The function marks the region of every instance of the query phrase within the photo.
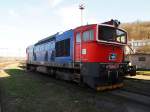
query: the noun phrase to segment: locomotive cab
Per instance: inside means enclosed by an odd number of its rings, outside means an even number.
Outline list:
[[[110,25],[106,25],[100,24],[102,25],[91,25],[80,27],[75,30],[75,57],[75,61],[78,62],[101,62],[105,63],[112,62],[119,62],[123,61],[124,55],[124,46],[126,45],[127,41],[127,33],[124,31],[120,29],[114,27]]]

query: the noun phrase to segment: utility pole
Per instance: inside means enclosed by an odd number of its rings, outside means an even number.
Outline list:
[[[79,8],[81,11],[81,27],[83,24],[83,11],[85,8],[85,6],[82,2],[79,6]]]
[[[82,2],[79,6],[79,8],[81,11],[81,27],[83,24],[83,11],[85,8],[84,4]],[[80,67],[81,69],[82,61],[82,37],[79,38],[81,38],[80,45]]]

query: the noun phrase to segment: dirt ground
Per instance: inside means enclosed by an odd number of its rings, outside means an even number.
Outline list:
[[[124,95],[121,95],[113,94],[119,92],[120,90],[107,91],[101,92],[97,92],[85,86],[80,86],[74,83],[60,80],[57,80],[47,75],[42,74],[38,73],[29,72],[19,67],[21,65],[17,63],[13,63],[6,67],[5,66],[5,70],[1,70],[0,73],[0,100],[1,104],[2,112],[149,112],[150,108],[150,102],[149,105],[138,101],[138,100],[131,99],[127,97],[124,97]],[[139,99],[140,98],[135,96],[135,99]]]

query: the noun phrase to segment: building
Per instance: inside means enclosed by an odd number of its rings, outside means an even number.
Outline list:
[[[132,65],[136,65],[136,68],[139,70],[150,70],[150,51],[144,52],[146,53],[141,53],[137,52],[137,48],[138,50],[139,48],[147,45],[150,46],[150,39],[147,39],[143,40],[134,40],[128,41],[128,46],[126,46],[126,50],[125,52],[127,55],[126,59],[131,62]]]
[[[150,54],[145,54],[139,53],[137,54],[138,53],[134,54],[127,55],[127,59],[131,62],[132,65],[136,65],[136,68],[140,70],[150,70]]]
[[[136,50],[141,47],[148,45],[150,45],[150,39],[147,39],[143,40],[134,40],[128,41],[128,45],[132,48],[134,53],[136,53]]]

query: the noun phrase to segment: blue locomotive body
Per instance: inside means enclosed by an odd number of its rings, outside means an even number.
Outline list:
[[[32,62],[37,63],[51,63],[51,62],[55,63],[59,64],[58,63],[62,64],[71,63],[73,62],[73,45],[74,41],[73,36],[73,30],[68,30],[68,31],[61,33],[63,34],[58,34],[58,33],[56,34],[39,41],[35,44],[31,46],[30,45],[27,49],[28,58],[27,60],[32,63]]]
[[[69,63],[71,63],[73,60],[73,41],[74,43],[73,34],[73,30],[68,30],[70,31],[67,31],[61,34],[56,37],[56,46],[55,50],[56,50],[55,62],[58,63],[64,64]]]
[[[34,45],[34,53],[33,51],[34,56],[34,60],[32,61],[41,62],[39,63],[46,62],[50,62],[54,61],[55,57],[54,55],[55,49],[55,43],[57,34],[52,36],[51,36],[38,42]]]

